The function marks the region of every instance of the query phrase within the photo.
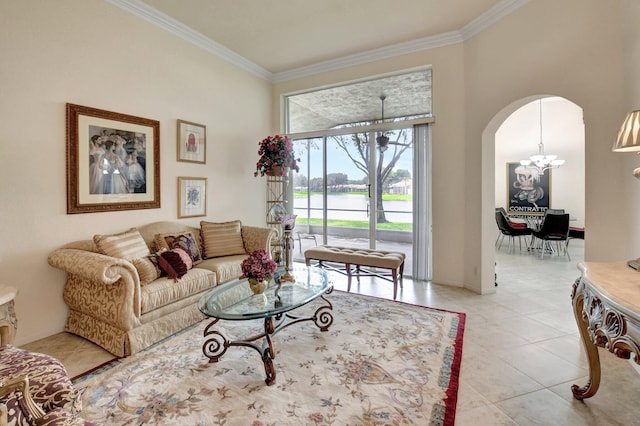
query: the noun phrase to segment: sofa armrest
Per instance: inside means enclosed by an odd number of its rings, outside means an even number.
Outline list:
[[[38,404],[37,405],[31,396],[29,389],[29,380],[27,376],[22,375],[11,379],[6,379],[0,380],[0,400],[3,400],[15,392],[21,394],[21,398],[17,395],[18,400],[22,399],[17,405],[18,407],[26,409],[26,413],[22,413],[25,419],[29,421],[43,417],[45,414]],[[8,419],[7,417],[6,406],[3,402],[4,408],[0,414],[4,418],[0,420],[0,424],[7,424]]]
[[[122,329],[131,329],[138,325],[141,312],[140,282],[137,270],[130,261],[83,250],[64,248],[60,248],[51,253],[48,258],[49,265],[69,273],[65,290],[64,299],[68,306],[76,310],[100,317],[107,322],[115,325]]]
[[[126,260],[100,254],[83,250],[62,248],[55,251],[48,256],[48,263],[52,266],[72,274],[94,281],[100,282],[104,284],[112,284],[116,282],[124,275],[131,275],[131,279],[139,282],[138,273],[132,263]]]
[[[265,249],[269,254],[271,251],[271,241],[276,235],[276,231],[271,228],[247,226],[243,225],[242,228],[242,237],[245,249],[248,254],[258,249]]]

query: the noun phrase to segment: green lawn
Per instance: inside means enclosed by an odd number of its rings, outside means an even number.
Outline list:
[[[362,228],[369,228],[369,222],[365,220],[350,220],[328,219],[328,226],[333,227]],[[412,232],[412,223],[397,222],[395,223],[382,223],[377,225],[377,228],[383,230],[390,230]],[[310,219],[310,224],[316,226],[322,226],[322,219],[314,219]],[[298,218],[295,222],[302,225],[306,224],[306,218]]]

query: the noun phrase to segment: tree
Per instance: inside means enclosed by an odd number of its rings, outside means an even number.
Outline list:
[[[293,180],[294,184],[294,188],[298,188],[299,187],[303,188],[307,187],[308,181],[307,177],[304,174],[300,173],[296,173]]]
[[[388,187],[389,187],[394,184],[402,181],[406,179],[410,179],[411,177],[411,173],[409,170],[405,169],[396,169],[391,172],[391,173],[388,179],[385,183]]]
[[[387,134],[389,141],[386,146],[382,147],[378,146],[379,155],[375,175],[377,190],[375,196],[376,208],[377,212],[376,223],[387,223],[387,221],[382,200],[383,189],[401,155],[412,146],[412,142],[406,129],[401,129]],[[342,150],[343,150],[358,169],[365,173],[366,176],[371,176],[369,169],[369,161],[370,149],[368,133],[355,133],[351,135],[344,135],[331,137]],[[388,156],[389,160],[385,165],[385,156]]]
[[[334,187],[342,185],[346,185],[348,182],[348,175],[344,173],[329,173],[331,174],[327,174],[327,186],[330,187]]]
[[[323,179],[319,177],[315,178],[312,178],[309,182],[309,191],[312,192],[322,192],[323,190]]]

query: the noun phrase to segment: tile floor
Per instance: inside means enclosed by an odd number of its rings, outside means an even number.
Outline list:
[[[598,394],[584,402],[573,399],[570,389],[571,384],[585,385],[587,378],[587,365],[571,309],[570,293],[573,282],[579,275],[576,264],[582,260],[583,242],[575,239],[570,246],[572,261],[559,257],[541,259],[526,252],[508,254],[506,244],[496,253],[498,281],[497,294],[481,296],[462,289],[406,280],[398,299],[408,302],[467,313],[456,425],[640,425],[640,406],[636,398],[640,391],[640,376],[628,361],[620,359],[601,349],[602,379]],[[107,352],[76,336],[62,333],[22,346],[28,349],[51,354],[62,360],[72,377],[113,358]],[[353,291],[388,298],[392,298],[392,287],[387,281],[363,281],[359,288],[354,285]],[[346,281],[340,277],[335,288],[346,289]]]

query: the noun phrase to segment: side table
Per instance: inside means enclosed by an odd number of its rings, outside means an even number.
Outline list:
[[[14,307],[14,300],[18,292],[16,288],[11,286],[0,286],[0,345],[12,344],[14,341],[17,329],[17,319]]]
[[[626,359],[632,357],[636,363],[640,365],[640,273],[630,267],[624,262],[583,262],[578,265],[582,275],[573,285],[572,300],[574,313],[589,363],[589,381],[583,386],[573,385],[571,389],[575,398],[581,400],[591,397],[598,391],[601,378],[601,370],[598,347],[602,347],[618,357]]]

